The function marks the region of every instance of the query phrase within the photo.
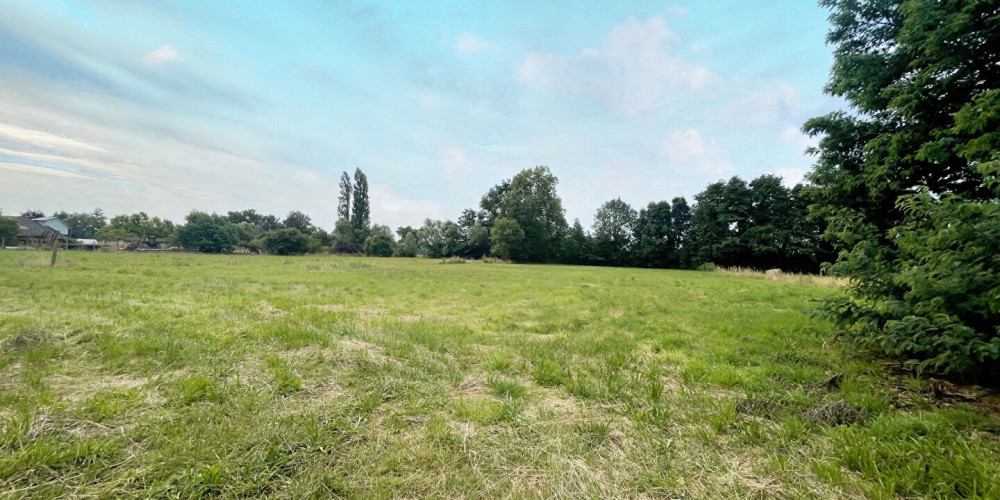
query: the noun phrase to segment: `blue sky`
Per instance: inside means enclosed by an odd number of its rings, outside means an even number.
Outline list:
[[[828,13],[809,0],[682,2],[478,2],[204,1],[176,2],[0,0],[0,209],[9,214],[26,209],[88,211],[98,206],[112,214],[142,211],[180,221],[189,210],[223,211],[250,208],[279,215],[301,209],[322,227],[333,228],[339,174],[359,167],[368,174],[374,223],[417,226],[425,217],[455,219],[463,208],[474,207],[491,186],[525,168],[546,164],[557,177],[568,220],[579,218],[588,226],[600,203],[618,197],[638,208],[649,202],[696,194],[710,182],[737,174],[747,179],[774,172],[794,184],[812,163],[803,152],[812,142],[798,131],[805,119],[842,107],[842,102],[821,94],[833,57],[824,42]]]

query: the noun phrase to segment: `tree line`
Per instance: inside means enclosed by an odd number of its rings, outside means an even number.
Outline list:
[[[331,252],[346,254],[437,258],[458,257],[476,259],[488,256],[519,262],[670,268],[690,268],[707,263],[763,269],[774,267],[799,271],[816,271],[831,252],[820,238],[822,223],[808,219],[808,192],[804,187],[785,188],[778,177],[766,174],[748,183],[737,177],[712,184],[696,196],[693,208],[683,197],[653,202],[637,211],[618,197],[599,206],[589,231],[577,220],[568,225],[556,187],[559,180],[544,166],[524,170],[496,185],[483,195],[477,208],[464,209],[456,221],[426,219],[421,227],[403,226],[393,231],[387,226],[371,223],[367,176],[357,168],[352,179],[345,171],[340,178],[336,225],[330,233],[312,223],[308,215],[294,210],[282,219],[250,209],[219,214],[192,211],[181,225],[142,212],[106,218],[100,209],[87,213],[54,213],[70,227],[70,237],[172,244],[200,252],[219,253],[244,248],[282,255]],[[43,216],[39,211],[27,211],[25,216]]]

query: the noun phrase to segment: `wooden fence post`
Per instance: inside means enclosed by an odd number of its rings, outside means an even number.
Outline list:
[[[58,248],[58,239],[57,237],[53,237],[52,249],[51,262],[50,267],[54,267],[56,263],[57,252]]]

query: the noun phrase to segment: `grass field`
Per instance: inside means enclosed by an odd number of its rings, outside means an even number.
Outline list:
[[[384,498],[822,498],[969,497],[1000,498],[1000,418],[987,404],[931,396],[927,381],[887,373],[883,363],[847,356],[826,323],[803,314],[814,299],[838,293],[835,288],[751,279],[722,273],[471,263],[446,265],[434,260],[63,252],[52,269],[46,253],[5,251],[0,256],[0,496],[7,498],[237,496]]]

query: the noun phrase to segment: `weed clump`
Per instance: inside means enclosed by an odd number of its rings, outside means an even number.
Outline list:
[[[780,408],[780,405],[774,401],[767,399],[743,398],[736,402],[735,407],[735,413],[770,418],[774,416]]]
[[[805,411],[804,416],[809,420],[815,423],[833,426],[850,425],[867,420],[869,416],[868,412],[865,408],[857,406],[848,402],[842,400],[830,404],[812,407]]]

